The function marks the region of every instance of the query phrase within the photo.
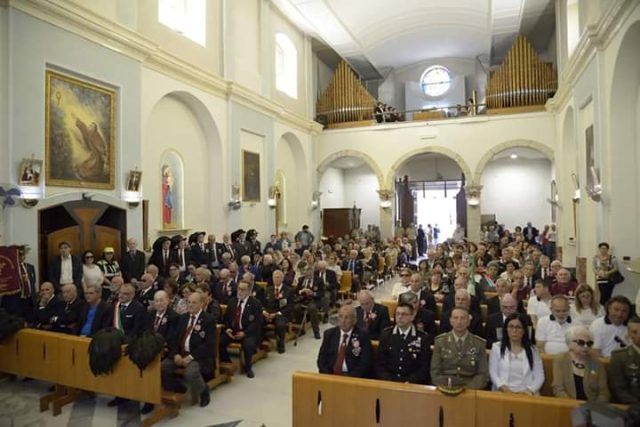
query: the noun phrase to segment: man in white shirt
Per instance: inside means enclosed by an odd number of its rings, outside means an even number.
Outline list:
[[[629,318],[631,311],[631,303],[625,296],[617,295],[609,300],[607,304],[607,313],[605,317],[598,318],[592,322],[590,329],[594,337],[594,350],[598,351],[602,357],[610,357],[612,351],[627,347],[630,343],[626,324]]]
[[[567,298],[562,295],[555,295],[551,301],[551,315],[540,318],[537,323],[536,336],[537,345],[540,351],[545,353],[556,354],[568,351],[565,335],[567,330],[571,327],[571,319],[569,315],[569,303]]]
[[[410,280],[411,274],[409,269],[403,269],[400,274],[400,281],[395,284],[392,290],[392,297],[394,301],[398,301],[398,299],[401,294],[410,290]]]
[[[551,296],[549,287],[550,283],[539,279],[535,284],[534,293],[528,301],[527,308],[527,313],[530,317],[535,328],[537,328],[538,319],[540,319],[551,314],[550,306]]]

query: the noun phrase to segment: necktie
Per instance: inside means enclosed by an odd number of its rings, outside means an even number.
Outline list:
[[[163,316],[158,314],[156,317],[154,324],[154,333],[157,333],[157,331]]]
[[[168,251],[165,250],[164,253],[164,262],[165,266],[167,266],[169,261]]]
[[[181,349],[187,350],[185,346],[187,337],[190,335],[195,325],[195,322],[196,316],[191,314],[189,323],[187,329],[186,329],[181,341]]]
[[[275,292],[275,296],[278,301],[281,297],[280,294],[280,287],[279,287],[277,288],[276,288]]]
[[[134,251],[130,251],[130,254],[131,258],[135,258],[135,256],[136,252]]]
[[[461,354],[463,350],[463,340],[460,338],[458,338],[457,341],[456,346],[457,344],[457,350],[459,354]]]
[[[351,260],[349,263],[349,265],[348,270],[352,271],[353,273],[355,269],[354,268],[354,262]]]
[[[371,316],[371,312],[367,312],[366,315],[366,324],[368,330],[371,326],[372,320]]]
[[[341,342],[336,359],[333,369],[333,373],[336,375],[342,375],[342,367],[345,359],[347,346],[347,342],[350,335],[343,333]]]
[[[242,306],[242,301],[241,299],[238,303],[235,314],[233,325],[233,329],[234,333],[238,332],[241,328],[241,324]]]
[[[183,260],[184,262],[183,250],[180,250],[179,253],[179,262],[182,267],[184,263]]]

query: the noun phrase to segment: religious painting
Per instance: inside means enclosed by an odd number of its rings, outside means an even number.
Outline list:
[[[242,173],[243,177],[242,188],[242,200],[246,202],[260,202],[260,154],[246,150],[242,150]]]
[[[161,187],[161,204],[162,230],[173,230],[182,228],[183,202],[183,172],[182,161],[177,153],[170,150],[163,155],[161,161],[160,177]]]
[[[115,165],[115,127],[116,93],[114,89],[92,83],[48,70],[46,76],[45,120],[46,185],[104,189],[114,189]]]
[[[127,184],[127,191],[134,192],[139,192],[141,180],[141,177],[142,171],[132,170],[129,173]]]
[[[24,159],[21,163],[19,171],[19,175],[18,179],[19,185],[24,186],[40,186],[40,179],[42,171],[42,160],[28,159]]]

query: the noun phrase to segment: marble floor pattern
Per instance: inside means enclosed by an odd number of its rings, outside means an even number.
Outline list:
[[[281,355],[271,351],[268,357],[254,365],[255,379],[249,379],[245,376],[236,374],[231,383],[222,385],[212,391],[211,404],[207,408],[185,405],[176,419],[160,421],[156,426],[169,427],[187,426],[194,427],[290,427],[292,422],[291,374],[296,371],[306,371],[317,372],[316,359],[321,342],[308,331],[295,348],[292,342],[287,343],[286,353]],[[39,413],[39,398],[46,393],[50,384],[34,381],[24,382],[20,380],[10,381],[4,378],[0,383],[0,427],[132,427],[141,425],[140,405],[132,402],[122,405],[116,409],[107,407],[110,396],[89,397],[65,406],[59,416],[53,417],[50,411]],[[392,285],[387,283],[373,291],[377,299],[388,299]],[[321,330],[331,327],[334,319],[329,324],[321,325]]]

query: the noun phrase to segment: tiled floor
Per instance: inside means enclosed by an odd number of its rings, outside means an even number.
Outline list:
[[[188,406],[181,410],[178,418],[161,422],[156,425],[176,427],[180,426],[201,427],[218,425],[248,427],[291,427],[291,374],[296,371],[317,371],[316,360],[321,340],[315,340],[309,332],[299,340],[298,346],[294,347],[292,342],[288,343],[286,353],[281,355],[274,352],[254,365],[255,379],[249,379],[242,375],[237,374],[231,383],[222,385],[212,392],[211,404],[206,408]],[[139,413],[139,406],[133,403],[122,405],[117,409],[107,407],[108,395],[85,399],[64,407],[61,415],[53,417],[50,412],[39,413],[39,397],[46,393],[49,385],[36,381],[25,382],[1,380],[0,385],[0,427],[10,426],[21,427],[84,427],[139,426],[142,418]],[[388,284],[374,291],[377,299],[388,299],[392,285]],[[329,324],[323,325],[322,329],[329,328]]]

